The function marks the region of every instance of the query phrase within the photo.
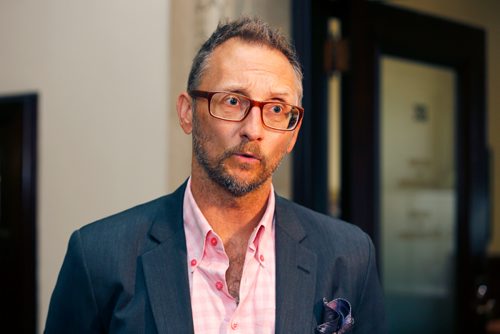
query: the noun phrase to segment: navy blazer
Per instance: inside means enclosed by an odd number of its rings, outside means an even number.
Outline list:
[[[186,183],[173,193],[88,225],[73,233],[51,300],[46,324],[45,333],[174,333],[193,333],[183,217],[183,199]],[[276,261],[276,333],[313,333],[316,326],[323,322],[323,299],[346,298],[351,304],[355,324],[352,332],[370,334],[385,333],[383,298],[377,274],[374,248],[368,236],[355,226],[315,212],[277,196],[275,213]]]

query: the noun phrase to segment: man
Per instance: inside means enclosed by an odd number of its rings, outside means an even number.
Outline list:
[[[343,332],[351,326],[354,333],[384,333],[382,296],[377,276],[373,246],[369,238],[354,226],[311,211],[275,195],[272,184],[272,175],[285,154],[292,152],[302,122],[303,110],[300,106],[302,73],[294,51],[282,35],[259,20],[244,18],[219,26],[195,57],[188,82],[188,90],[178,96],[177,107],[180,124],[185,133],[193,135],[192,176],[174,193],[84,227],[72,235],[65,260],[52,297],[46,327],[46,333],[310,333],[317,330],[323,333]],[[340,322],[330,329],[332,317],[324,302],[336,299],[331,305]]]

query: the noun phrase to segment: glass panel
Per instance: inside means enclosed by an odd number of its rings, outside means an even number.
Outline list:
[[[330,75],[328,82],[328,106],[329,110],[328,117],[328,169],[328,178],[329,212],[331,216],[340,217],[341,212],[340,199],[340,192],[341,188],[340,179],[341,154],[340,147],[340,120],[340,97],[341,77],[340,73],[336,71]],[[341,34],[340,25],[340,20],[336,18],[329,19],[329,33],[333,39],[339,39]]]
[[[383,55],[381,63],[381,228],[382,274],[390,333],[452,333],[454,307],[454,268],[456,259],[455,240],[455,175],[454,158],[455,72],[450,69]]]

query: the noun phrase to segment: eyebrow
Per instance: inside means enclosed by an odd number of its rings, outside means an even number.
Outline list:
[[[285,99],[288,98],[292,98],[292,94],[285,92],[271,92],[270,96],[272,96],[271,98],[265,99],[261,101],[273,101],[275,100],[280,101],[286,103],[290,103]],[[236,87],[229,87],[222,90],[225,91],[230,92],[246,96],[247,97],[253,99],[253,98],[249,96],[248,92],[245,89]]]

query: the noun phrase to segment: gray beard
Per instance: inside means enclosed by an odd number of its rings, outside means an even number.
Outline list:
[[[234,196],[239,197],[243,196],[259,188],[272,174],[273,170],[270,172],[265,169],[263,173],[256,179],[252,182],[244,181],[240,181],[227,173],[225,169],[224,161],[228,158],[235,152],[242,151],[237,148],[224,151],[222,156],[218,157],[216,161],[211,162],[205,150],[196,136],[193,136],[193,147],[196,159],[202,167],[210,179],[228,191]],[[260,162],[265,166],[267,165],[263,158]]]
[[[196,160],[204,170],[210,179],[236,197],[241,197],[257,189],[270,178],[281,162],[283,157],[281,157],[275,165],[268,167],[267,159],[261,155],[258,147],[249,143],[242,143],[238,146],[227,149],[221,156],[215,158],[215,161],[211,161],[202,143],[208,141],[199,134],[197,117],[193,117],[193,148]],[[230,157],[236,152],[249,151],[257,155],[261,158],[261,163],[263,166],[263,172],[257,178],[250,182],[245,180],[241,181],[230,175],[226,172],[224,161]],[[244,164],[241,168],[245,168]]]

